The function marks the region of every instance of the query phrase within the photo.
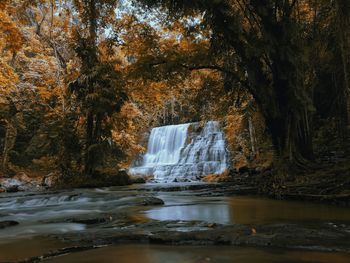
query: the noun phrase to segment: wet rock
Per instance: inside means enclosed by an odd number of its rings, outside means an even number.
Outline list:
[[[249,173],[249,169],[250,171],[249,167],[245,166],[243,166],[238,169],[238,173],[242,174],[247,173]]]
[[[170,223],[165,226],[169,228],[175,228],[182,227],[185,225],[181,222],[176,222],[174,223]]]
[[[44,186],[48,187],[52,187],[56,184],[57,184],[59,179],[59,175],[56,173],[51,173],[49,174],[44,177],[43,177],[41,185]]]
[[[145,197],[142,202],[142,205],[146,206],[157,205],[163,205],[164,203],[164,201],[158,198],[154,197]]]
[[[12,193],[20,191],[19,189],[19,185],[10,185],[12,186],[8,186],[6,189],[6,192]]]
[[[3,189],[5,189],[6,192],[15,192],[19,191],[19,187],[22,183],[16,179],[8,178],[2,178],[1,180],[0,178],[0,183]]]
[[[131,183],[130,177],[127,172],[127,170],[123,169],[122,169],[118,171],[117,176],[114,176],[115,181],[114,185],[127,185]]]
[[[89,225],[101,224],[107,222],[107,219],[105,218],[89,218],[87,219],[75,219],[71,220],[71,222],[76,223],[84,224]]]
[[[8,227],[15,226],[19,224],[17,221],[0,221],[0,229],[2,229]]]
[[[136,184],[142,184],[146,183],[146,179],[143,177],[140,176],[136,177],[131,177],[131,183]]]
[[[241,167],[238,170],[238,174],[254,175],[258,174],[259,172],[260,174],[260,170],[254,167],[252,168],[245,166]]]
[[[111,216],[107,217],[92,217],[74,218],[59,219],[53,220],[44,220],[40,221],[41,223],[48,224],[67,223],[73,223],[89,225],[94,225],[103,224],[111,221],[114,218]]]
[[[1,182],[2,187],[7,191],[5,192],[9,192],[28,191],[35,191],[40,190],[40,186],[35,183],[37,182],[28,182],[22,181],[16,178],[5,178],[7,179],[3,179]]]
[[[346,228],[336,228],[332,225],[316,224],[315,223],[302,225],[288,224],[243,225],[239,224],[230,225],[210,224],[205,222],[185,221],[150,221],[150,222],[134,224],[126,223],[124,227],[116,228],[111,228],[105,227],[93,232],[75,233],[68,233],[63,235],[66,241],[71,242],[79,242],[79,244],[93,244],[102,245],[114,243],[133,242],[180,245],[221,245],[244,246],[265,247],[310,249],[322,251],[328,251],[330,250],[350,253],[350,232],[346,231]]]
[[[0,178],[0,184],[2,187],[7,192],[30,191],[36,191],[41,190],[40,184],[37,180],[36,178],[31,178],[24,173],[22,172],[17,174],[11,178]]]
[[[21,173],[16,174],[13,178],[23,183],[24,184],[30,184],[34,182],[32,181],[36,181],[31,178],[26,174],[23,172],[19,172]]]
[[[26,259],[23,261],[15,261],[18,262],[32,263],[45,261],[56,257],[66,255],[71,253],[75,253],[84,251],[89,250],[100,248],[100,246],[88,245],[86,246],[75,246],[71,247],[61,248],[57,250],[48,252],[43,255],[31,257]]]

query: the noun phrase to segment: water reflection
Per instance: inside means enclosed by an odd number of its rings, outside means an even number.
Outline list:
[[[186,246],[188,247],[177,246],[173,247],[169,246],[143,245],[116,245],[99,249],[67,255],[62,257],[55,258],[47,262],[53,263],[57,262],[74,263],[104,262],[129,263],[136,263],[140,262],[145,263],[176,263],[180,262],[185,263],[193,263],[216,262],[224,263],[228,262],[261,263],[303,263],[310,262],[327,263],[325,262],[339,263],[348,262],[349,254],[335,253],[329,253],[302,251],[286,251],[275,249],[274,250],[247,248],[217,247],[213,246],[208,247],[204,247]]]
[[[58,240],[53,238],[42,237],[40,238],[25,238],[11,239],[7,241],[9,242],[3,243],[0,240],[0,262],[18,261],[18,260],[32,257],[45,254],[51,251],[66,247],[71,245],[68,243],[64,243]]]
[[[237,223],[238,224],[257,224],[298,222],[317,221],[323,221],[327,222],[332,221],[350,221],[350,210],[345,208],[311,203],[272,200],[253,197],[234,197],[218,199],[202,197],[200,202],[195,198],[191,199],[189,196],[172,198],[164,195],[160,197],[166,201],[166,207],[152,209],[146,212],[146,216],[152,219],[159,220],[195,220],[225,224]]]
[[[0,244],[9,242],[10,239],[14,239],[20,237],[28,237],[41,235],[54,234],[66,233],[74,231],[81,231],[86,229],[86,226],[84,224],[68,223],[51,223],[49,224],[24,225],[18,225],[20,226],[6,228],[1,230]]]
[[[257,198],[252,198],[236,197],[231,199],[228,205],[233,222],[238,223],[275,223],[313,221],[311,222],[320,221],[350,221],[350,209],[334,206],[302,202],[282,201]]]
[[[74,219],[112,218],[118,222],[117,215],[125,214],[125,218],[144,216],[144,212],[150,218],[158,220],[196,220],[226,224],[234,223],[247,224],[280,223],[290,222],[297,223],[305,221],[318,222],[325,222],[342,221],[348,226],[350,221],[350,209],[310,203],[271,200],[254,197],[222,197],[208,196],[210,190],[187,191],[162,193],[157,196],[165,201],[165,205],[154,207],[146,212],[147,207],[142,206],[140,202],[146,196],[156,195],[158,193],[129,187],[122,188],[82,189],[52,193],[32,194],[25,193],[7,194],[0,195],[0,221],[11,220],[19,222],[17,226],[0,229],[0,261],[27,257],[33,255],[39,255],[49,249],[62,246],[54,242],[49,244],[41,238],[50,234],[71,233],[81,231],[97,231],[99,226],[74,223]],[[214,262],[233,262],[229,257],[234,257],[239,262],[293,262],[291,261],[271,261],[267,260],[271,256],[270,252],[254,250],[260,261],[254,261],[254,256],[243,254],[248,253],[245,248],[241,252],[236,249],[233,255],[230,248],[225,252],[225,248],[213,248],[212,254],[206,254],[206,249],[200,247],[196,253],[190,248],[170,248],[127,246],[117,246],[101,250],[81,253],[59,258],[55,262],[196,262],[205,262],[206,257],[212,258]],[[318,262],[343,262],[334,260],[333,254],[322,254]],[[302,253],[302,256],[295,255],[286,259],[298,258],[302,261],[309,262],[311,253]],[[38,236],[35,242],[20,241],[31,236]],[[181,223],[176,231],[186,231],[194,229],[186,227],[181,228]],[[213,254],[218,249],[228,255]],[[139,253],[129,254],[139,248]],[[265,257],[267,261],[262,261],[259,257]],[[133,220],[131,224],[136,224],[138,220]],[[28,249],[23,248],[28,242]],[[328,261],[320,260],[329,257]],[[205,227],[203,224],[197,227]],[[173,257],[174,261],[168,260]],[[83,257],[79,260],[79,255]]]
[[[208,205],[195,205],[175,206],[153,209],[146,212],[147,216],[152,219],[161,220],[182,220],[189,221],[194,220],[212,222],[223,224],[228,224],[232,222],[229,206],[225,204],[221,204],[215,205],[210,204]]]

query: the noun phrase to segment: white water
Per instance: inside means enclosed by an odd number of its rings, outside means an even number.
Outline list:
[[[155,128],[151,132],[150,139],[148,145],[148,149],[147,153],[144,157],[144,163],[148,166],[176,164],[179,162],[180,157],[180,153],[184,146],[187,138],[187,131],[190,124],[182,124],[180,125],[173,125]]]
[[[228,158],[225,144],[224,135],[219,126],[219,122],[209,121],[205,125],[202,131],[198,123],[174,125],[159,127],[152,129],[148,144],[147,152],[142,158],[141,162],[128,170],[131,174],[144,175],[153,175],[155,180],[161,182],[184,181],[194,181],[205,175],[212,174],[219,174],[224,172],[228,167]]]

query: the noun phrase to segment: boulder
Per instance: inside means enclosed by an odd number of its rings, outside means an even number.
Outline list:
[[[8,186],[10,187],[6,188],[6,192],[12,193],[20,191],[19,189],[19,185],[11,185],[13,186]]]
[[[8,220],[6,221],[0,221],[0,229],[2,229],[8,227],[14,226],[20,224],[16,221],[12,221]]]
[[[6,192],[30,191],[36,191],[41,189],[40,185],[36,179],[32,178],[31,178],[24,173],[19,173],[17,174],[11,178],[0,178],[0,184],[2,188],[6,190]]]
[[[134,177],[135,176],[131,177],[131,183],[136,184],[142,184],[146,183],[146,179],[143,177],[140,176]]]
[[[59,180],[59,176],[58,174],[53,172],[54,173],[51,173],[43,177],[41,184],[43,186],[48,187],[52,187],[57,184]]]
[[[0,183],[3,189],[5,189],[6,192],[16,192],[20,190],[20,185],[21,187],[23,183],[20,181],[16,179],[12,178],[1,178],[0,181]]]
[[[21,172],[17,174],[12,178],[15,179],[25,184],[31,184],[33,183],[33,179],[28,176],[28,175],[23,172]]]
[[[142,205],[146,206],[159,205],[163,205],[164,203],[165,202],[161,199],[154,197],[145,197],[142,202]]]

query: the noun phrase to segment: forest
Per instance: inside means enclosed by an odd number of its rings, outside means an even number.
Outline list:
[[[222,244],[263,246],[267,243],[274,247],[283,242],[283,248],[322,247],[345,254],[323,261],[328,255],[321,255],[318,262],[342,262],[350,254],[350,214],[346,210],[350,204],[350,0],[49,0],[0,0],[0,200],[0,235],[11,236],[10,229],[16,229],[14,236],[21,236],[22,219],[10,216],[12,212],[29,209],[25,204],[28,193],[51,196],[40,204],[44,208],[54,199],[58,208],[70,201],[86,202],[78,198],[99,199],[99,192],[91,190],[134,185],[141,186],[127,212],[112,209],[90,217],[85,214],[70,215],[61,220],[56,218],[39,218],[50,223],[64,223],[69,233],[83,227],[84,237],[73,234],[63,238],[72,242],[78,240],[79,246],[52,247],[57,251],[47,253],[41,259],[35,254],[22,254],[28,262],[37,262],[68,253],[89,250],[97,246],[140,239],[161,244],[207,244],[221,244],[217,239],[223,235]],[[263,229],[265,217],[256,221],[236,217],[232,225],[226,226],[222,215],[219,221],[193,217],[188,220],[211,221],[207,227],[216,231],[203,239],[194,229],[188,236],[183,232],[177,237],[165,237],[158,228],[165,228],[162,222],[152,226],[140,213],[130,207],[166,205],[173,190],[181,196],[184,189],[197,198],[203,190],[207,196],[257,195],[254,205],[268,197],[273,202],[300,202],[315,213],[309,218],[299,218],[296,225],[280,229],[273,220]],[[117,236],[98,232],[99,242],[84,228],[100,224],[128,227],[131,223],[155,233],[156,237],[141,237],[135,232],[118,232]],[[117,191],[103,201],[119,200],[115,207],[126,205]],[[299,224],[303,220],[323,220],[315,229]],[[324,222],[332,222],[339,231],[325,233]],[[243,262],[261,262],[263,256],[256,252],[256,257]],[[100,209],[96,202],[85,204],[90,209]],[[15,253],[9,252],[1,260],[12,260]],[[268,232],[280,233],[279,239],[266,236]],[[0,239],[0,250],[10,248]],[[135,189],[131,188],[121,196],[129,196]],[[14,200],[17,211],[7,207]],[[247,231],[249,237],[239,236],[240,231]],[[320,211],[311,204],[328,207]],[[239,237],[226,237],[227,233],[236,233]],[[279,209],[277,203],[275,210],[266,210],[269,215]],[[80,262],[72,257],[63,262]],[[153,194],[166,192],[169,197]],[[247,230],[238,229],[239,225],[247,226]],[[38,248],[45,241],[38,240]],[[291,254],[296,262],[303,262]],[[90,262],[101,262],[101,257]],[[283,262],[279,259],[265,262]],[[288,241],[289,234],[295,242]],[[260,230],[266,235],[260,238]],[[248,208],[241,213],[250,213]],[[134,249],[126,246],[125,251]]]
[[[232,156],[232,167],[237,171],[241,168],[264,170],[274,168],[268,180],[276,180],[281,184],[298,175],[326,169],[325,163],[338,167],[348,161],[350,108],[349,91],[349,2],[345,1],[194,1],[187,3],[176,1],[6,1],[1,2],[1,119],[0,126],[1,170],[4,176],[24,171],[36,174],[55,172],[63,183],[79,183],[79,178],[97,178],[107,174],[116,176],[119,170],[127,168],[138,153],[145,151],[144,134],[150,127],[214,119],[222,121]]]

